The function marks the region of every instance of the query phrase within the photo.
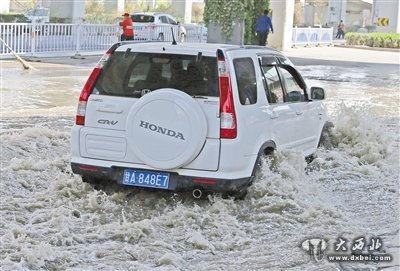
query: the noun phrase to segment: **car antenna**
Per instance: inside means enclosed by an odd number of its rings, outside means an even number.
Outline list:
[[[172,37],[173,40],[172,45],[177,45],[177,43],[175,39],[173,28],[171,25]]]

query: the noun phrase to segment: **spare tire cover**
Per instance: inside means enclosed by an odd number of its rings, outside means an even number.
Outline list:
[[[160,169],[174,169],[185,165],[192,161],[200,152],[205,142],[207,133],[207,121],[200,105],[189,95],[181,91],[170,88],[165,88],[156,90],[141,97],[132,107],[128,115],[126,126],[129,147],[137,157],[149,166]]]

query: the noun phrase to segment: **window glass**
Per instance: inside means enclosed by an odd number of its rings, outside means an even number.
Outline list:
[[[277,57],[280,61],[282,64],[289,65],[293,66],[293,63],[287,58],[283,56],[277,56]]]
[[[266,81],[266,92],[267,98],[269,103],[282,103],[284,102],[284,98],[283,91],[279,76],[277,71],[276,66],[262,66],[262,71],[264,75],[264,77]]]
[[[174,88],[182,91],[192,96],[219,96],[219,91],[217,61],[216,57],[203,57],[198,61],[196,61],[197,55],[158,54],[150,53],[114,52],[107,62],[99,78],[96,83],[94,93],[105,95],[140,97],[143,90],[156,90],[162,88]]]
[[[166,16],[160,16],[160,19],[162,23],[168,23],[168,20]]]
[[[169,24],[171,24],[176,25],[177,23],[175,20],[170,17],[167,17]]]
[[[146,23],[154,22],[154,16],[148,15],[139,14],[135,14],[131,16],[131,18],[133,22]]]
[[[255,69],[251,58],[239,58],[233,60],[239,94],[239,98],[242,105],[256,104],[257,100],[257,86],[256,82]]]
[[[303,90],[298,84],[295,79],[289,71],[283,68],[279,68],[283,76],[283,80],[285,87],[287,95],[287,101],[290,102],[298,102],[303,100]]]

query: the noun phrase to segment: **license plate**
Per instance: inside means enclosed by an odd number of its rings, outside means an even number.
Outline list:
[[[162,189],[168,189],[169,185],[169,175],[168,173],[164,173],[145,171],[133,170],[129,169],[125,169],[124,171],[123,180],[123,184],[127,185],[145,187],[155,188]]]

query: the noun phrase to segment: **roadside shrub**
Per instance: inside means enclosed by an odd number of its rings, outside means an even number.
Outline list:
[[[400,48],[400,33],[363,33],[349,32],[344,35],[346,40],[349,45],[363,45],[371,47],[394,48]]]
[[[28,19],[22,14],[0,14],[0,22],[3,23],[24,23],[28,22]]]

